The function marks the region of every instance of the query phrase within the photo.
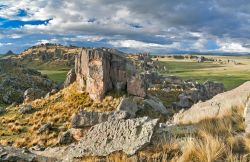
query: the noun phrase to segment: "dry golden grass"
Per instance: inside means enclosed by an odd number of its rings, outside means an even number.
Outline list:
[[[127,162],[142,161],[149,162],[153,161],[160,162],[246,162],[250,161],[250,134],[244,137],[242,134],[244,131],[243,106],[238,107],[233,107],[231,112],[227,112],[223,118],[206,119],[197,124],[197,132],[191,135],[182,136],[182,137],[175,136],[168,141],[166,141],[158,146],[150,146],[140,151],[134,155],[130,157],[121,152],[116,152],[111,154],[106,157],[86,157],[81,160],[90,162],[97,161],[120,162]]]
[[[44,146],[51,146],[57,144],[58,135],[70,128],[71,117],[81,109],[88,111],[98,111],[96,112],[112,111],[116,108],[120,101],[122,97],[118,95],[119,96],[108,96],[101,102],[97,103],[90,99],[88,93],[84,92],[78,92],[76,84],[72,84],[72,85],[54,95],[47,98],[41,99],[36,100],[30,103],[34,107],[35,111],[30,114],[19,114],[18,111],[19,108],[17,107],[9,109],[6,114],[0,116],[0,123],[3,123],[0,126],[0,144],[5,144],[7,143],[17,147],[21,147],[26,146],[30,147],[38,144]],[[53,130],[49,131],[42,134],[37,134],[37,130],[44,124],[51,122],[53,126]]]

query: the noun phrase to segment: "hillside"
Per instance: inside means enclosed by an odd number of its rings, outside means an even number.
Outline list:
[[[27,49],[19,55],[18,56],[14,58],[22,64],[27,66],[28,67],[37,69],[41,70],[52,69],[56,70],[61,69],[69,69],[73,67],[74,65],[75,55],[79,53],[80,48],[73,46],[65,46],[54,44],[41,44]]]
[[[114,161],[118,159],[122,161],[130,161],[132,157],[136,161],[197,161],[204,161],[208,158],[223,160],[229,160],[227,156],[230,152],[232,157],[244,156],[249,152],[247,144],[248,137],[237,138],[244,132],[243,107],[239,106],[233,108],[227,107],[228,113],[219,114],[225,118],[221,119],[214,116],[210,119],[205,118],[198,122],[192,123],[177,123],[171,119],[178,113],[182,118],[183,107],[191,119],[195,113],[188,113],[188,107],[200,104],[200,101],[209,102],[212,97],[224,91],[223,84],[208,81],[203,84],[194,81],[186,80],[173,76],[159,76],[155,70],[159,70],[155,65],[154,61],[150,59],[148,55],[140,55],[132,61],[113,50],[102,48],[83,48],[76,58],[76,68],[67,75],[68,85],[63,89],[57,92],[51,92],[43,98],[28,101],[19,105],[12,105],[2,110],[0,117],[0,144],[12,147],[0,146],[0,153],[5,151],[6,156],[1,159],[8,159],[13,156],[16,158],[25,159],[30,157],[48,159],[52,161],[76,161],[80,160],[85,161],[95,161],[99,160]],[[237,147],[237,142],[241,142],[246,149],[242,149],[240,154],[235,151],[231,152],[232,147]],[[216,152],[220,151],[219,155],[210,154],[200,157],[199,155],[208,152]],[[246,88],[245,101],[250,84],[246,83]],[[215,123],[219,130],[213,128]],[[27,147],[27,152],[24,151],[23,147]],[[9,69],[19,69],[15,67]],[[228,126],[232,129],[227,130]]]
[[[44,94],[43,95],[52,90],[56,85],[53,81],[47,78],[47,76],[43,75],[39,72],[33,69],[30,69],[23,66],[9,59],[1,59],[0,62],[0,104],[3,104],[22,103],[24,99],[24,92],[29,89],[31,88],[37,91],[39,91],[39,94],[33,94],[37,96]]]

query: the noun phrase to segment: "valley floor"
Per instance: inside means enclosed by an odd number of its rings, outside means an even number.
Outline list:
[[[162,58],[158,58],[158,64],[161,66],[165,66],[166,70],[159,71],[162,75],[174,75],[179,76],[185,79],[193,79],[198,81],[203,82],[207,80],[215,81],[223,83],[225,86],[226,90],[230,90],[238,86],[246,81],[250,80],[250,59],[249,57],[217,56],[204,56],[208,58],[213,58],[221,61],[223,63],[215,62],[207,62],[199,63],[193,60],[189,59],[182,59]],[[228,64],[228,59],[230,61]]]

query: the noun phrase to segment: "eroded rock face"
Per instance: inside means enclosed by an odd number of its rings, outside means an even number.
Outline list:
[[[67,75],[66,79],[64,83],[64,88],[68,87],[69,85],[76,81],[76,76],[75,69],[71,69],[67,74]]]
[[[80,111],[79,113],[74,115],[71,123],[73,128],[83,128],[88,127],[104,122],[112,120],[123,119],[127,119],[129,116],[129,114],[125,111],[106,112],[92,112]]]
[[[141,97],[144,97],[146,93],[142,81],[134,80],[136,73],[135,67],[133,66],[132,62],[113,50],[107,49],[82,49],[80,53],[76,58],[76,63],[75,70],[76,68],[77,81],[79,86],[79,90],[82,90],[86,89],[92,99],[97,100],[101,100],[105,95],[107,91],[113,90],[118,91],[127,90],[128,94],[139,95],[144,95]],[[125,89],[128,87],[133,87],[135,89],[131,88]],[[134,92],[134,89],[138,90],[138,92]]]
[[[211,99],[204,102],[200,102],[196,104],[195,104],[189,109],[185,111],[181,111],[177,114],[174,117],[174,123],[179,124],[197,123],[198,122],[204,119],[208,118],[223,117],[226,113],[231,111],[232,107],[239,106],[244,106],[247,101],[250,94],[250,81],[246,82],[240,86],[232,90],[219,94],[215,96]]]
[[[81,141],[77,144],[71,145],[69,149],[68,156],[64,161],[68,161],[71,159],[87,155],[106,156],[111,153],[117,151],[123,151],[128,155],[132,155],[136,153],[140,149],[141,149],[150,143],[153,133],[159,119],[154,119],[152,120],[147,117],[131,119],[126,120],[120,119],[122,120],[115,120],[101,123],[94,126],[90,129]]]
[[[138,76],[134,76],[130,78],[132,79],[128,80],[127,91],[128,93],[136,96],[145,97],[146,95],[146,87],[147,87],[145,82],[143,78],[141,77],[143,76],[136,75]]]

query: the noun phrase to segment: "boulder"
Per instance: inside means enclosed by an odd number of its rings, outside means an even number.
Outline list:
[[[155,98],[150,98],[152,99],[145,99],[144,102],[144,107],[149,107],[154,110],[154,111],[159,112],[162,114],[168,114],[168,112],[166,108],[161,101]]]
[[[225,89],[223,84],[221,83],[216,83],[211,81],[207,81],[202,85],[204,85],[207,93],[208,98],[211,98],[216,95],[220,93],[224,92]]]
[[[45,92],[40,89],[31,88],[27,89],[24,93],[24,100],[25,102],[29,102],[40,98],[44,96],[45,96]]]
[[[32,112],[33,108],[31,105],[22,105],[19,110],[19,113],[23,114],[27,114]]]
[[[233,106],[234,107],[244,106],[247,101],[250,94],[250,81],[246,82],[240,86],[232,90],[219,94],[215,96],[211,99],[204,102],[200,102],[196,104],[195,104],[189,109],[185,111],[182,110],[174,116],[174,123],[179,124],[197,123],[198,122],[204,119],[209,118],[223,117],[226,113],[231,111]]]
[[[64,88],[68,87],[69,85],[76,81],[76,76],[75,69],[71,69],[67,74],[67,75],[66,79],[64,83]]]
[[[107,91],[127,91],[126,87],[130,87],[127,92],[130,94],[135,95],[145,96],[142,86],[143,86],[142,81],[137,77],[135,78],[136,71],[134,66],[132,62],[114,50],[102,48],[97,49],[82,49],[78,56],[76,58],[76,64],[75,66],[78,86],[80,91],[85,90],[89,93],[90,97],[94,100],[102,100],[104,97]],[[130,88],[137,88],[140,92],[136,92]],[[132,81],[129,80],[132,79]]]
[[[73,128],[83,128],[88,127],[104,122],[112,120],[121,119],[125,119],[129,117],[129,114],[125,111],[106,112],[94,112],[80,111],[80,112],[74,115],[72,119],[71,124]]]
[[[124,119],[104,122],[96,125],[92,127],[78,144],[74,144],[70,146],[67,158],[65,158],[65,161],[69,161],[74,158],[81,157],[88,155],[99,156],[106,156],[113,152],[118,151],[122,151],[129,155],[133,155],[139,150],[143,148],[151,142],[151,138],[153,134],[155,128],[158,122],[158,119],[154,119],[152,120],[147,117],[132,119],[122,120]]]
[[[44,132],[48,131],[52,129],[52,124],[51,123],[47,123],[43,125],[38,129],[37,133],[40,134]]]
[[[20,149],[7,146],[1,146],[0,144],[0,161],[3,162],[51,162],[56,160],[54,158],[50,158],[43,156],[37,155],[33,153],[26,149]]]
[[[117,111],[124,111],[128,112],[128,113],[132,119],[133,118],[136,116],[136,113],[139,109],[136,102],[132,99],[134,98],[123,98],[117,108]]]
[[[58,143],[62,145],[69,144],[73,142],[74,140],[73,135],[69,129],[68,131],[64,132],[60,137],[59,135]]]

